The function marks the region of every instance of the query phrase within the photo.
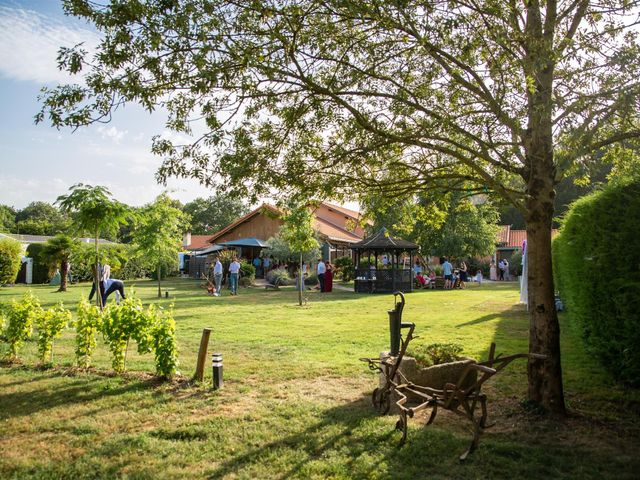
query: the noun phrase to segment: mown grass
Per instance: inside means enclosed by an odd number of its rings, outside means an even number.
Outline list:
[[[153,356],[140,356],[130,347],[127,363],[128,375],[112,376],[107,347],[100,342],[91,371],[83,372],[73,368],[73,330],[68,330],[54,345],[56,368],[38,369],[36,343],[29,341],[21,353],[22,365],[2,365],[0,378],[0,478],[490,478],[635,478],[640,466],[638,455],[640,394],[614,386],[584,350],[576,331],[562,318],[563,367],[570,418],[561,420],[528,414],[520,405],[526,391],[526,363],[515,363],[489,383],[490,415],[497,425],[483,436],[479,450],[464,464],[457,460],[470,438],[464,422],[444,412],[426,429],[423,415],[411,421],[408,444],[398,450],[394,416],[377,417],[367,398],[378,381],[357,358],[376,355],[388,346],[388,311],[393,305],[392,295],[359,295],[338,290],[327,296],[309,291],[307,305],[299,308],[294,290],[273,292],[244,288],[237,297],[208,298],[191,280],[175,280],[166,284],[171,298],[158,300],[152,282],[137,282],[133,288],[145,303],[174,304],[183,379],[164,384],[141,372],[153,372]],[[460,342],[467,357],[484,358],[491,340],[506,354],[527,350],[528,319],[523,307],[517,304],[518,293],[514,284],[475,286],[464,291],[422,291],[408,295],[403,319],[417,323],[417,343]],[[210,390],[211,370],[201,386],[186,381],[194,372],[201,330],[205,327],[213,328],[210,350],[224,354],[225,387],[219,391]],[[80,296],[88,294],[88,285],[77,285],[64,295],[44,286],[31,288],[46,306],[63,299],[72,309]],[[23,294],[26,287],[0,289],[0,302]]]

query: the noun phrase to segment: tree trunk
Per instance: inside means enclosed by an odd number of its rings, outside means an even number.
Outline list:
[[[161,268],[160,263],[157,267],[157,272],[158,290],[158,298],[160,298],[162,297],[161,288]]]
[[[530,360],[528,366],[528,399],[555,413],[564,414],[565,410],[562,379],[560,343],[560,329],[555,304],[551,256],[551,222],[550,221],[527,221],[528,255],[528,302],[530,318],[529,333],[529,352],[547,354],[547,360]]]
[[[65,260],[61,261],[60,267],[61,277],[60,282],[60,286],[58,290],[60,292],[66,292],[67,290],[67,286],[68,266],[68,262],[65,258]]]
[[[302,306],[302,294],[304,287],[303,266],[303,255],[304,254],[300,253],[299,270],[299,284],[298,288],[299,306]]]
[[[528,90],[527,118],[528,124],[524,137],[525,161],[523,178],[526,183],[526,223],[528,246],[528,303],[530,319],[529,332],[529,352],[547,355],[545,360],[528,360],[528,399],[557,414],[565,414],[560,355],[560,330],[555,304],[551,256],[551,229],[554,210],[555,184],[555,175],[553,133],[553,82],[554,72],[553,23],[556,18],[556,5],[550,1],[546,7],[546,14],[543,21],[540,2],[526,2],[527,18],[525,33],[526,54],[523,65],[527,80],[533,81],[533,88]]]
[[[99,267],[99,249],[98,245],[99,235],[99,230],[96,230],[95,235],[95,247],[96,259],[94,275],[94,279],[96,290],[96,297],[97,297],[96,301],[97,305],[102,312],[104,306],[102,301],[102,297],[100,283],[100,279],[101,273]]]

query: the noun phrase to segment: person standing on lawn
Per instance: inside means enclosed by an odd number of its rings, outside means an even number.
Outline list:
[[[318,260],[317,270],[317,274],[318,280],[320,284],[320,292],[324,292],[325,290],[325,280],[326,266],[322,259]]]
[[[232,261],[229,267],[229,279],[230,283],[231,295],[237,295],[238,282],[240,269],[240,264],[238,261],[237,257],[234,256]]]
[[[330,262],[326,262],[326,270],[324,278],[324,291],[328,293],[332,292],[333,280],[333,267],[331,263]]]
[[[215,290],[214,296],[220,296],[222,279],[223,275],[223,267],[218,256],[216,256],[215,259],[214,272],[213,270],[214,278]]]
[[[445,279],[445,283],[444,287],[445,289],[449,289],[453,287],[453,274],[452,276],[453,271],[453,267],[451,263],[449,261],[447,257],[445,257],[445,261],[442,265],[443,269],[443,275]]]

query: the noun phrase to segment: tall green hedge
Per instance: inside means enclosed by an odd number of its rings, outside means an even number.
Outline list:
[[[580,325],[585,340],[591,351],[599,357],[602,363],[617,380],[635,386],[640,386],[640,284],[640,181],[623,185],[615,185],[580,199],[573,204],[565,218],[560,235],[554,240],[554,273],[559,291],[567,306],[569,317]]]
[[[11,283],[14,283],[21,265],[22,247],[19,242],[11,238],[0,238],[0,285]]]

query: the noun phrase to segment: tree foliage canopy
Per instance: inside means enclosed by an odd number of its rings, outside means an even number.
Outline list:
[[[61,50],[59,65],[70,72],[87,71],[86,84],[44,90],[38,122],[47,116],[55,126],[76,126],[106,120],[117,107],[132,100],[151,110],[163,105],[170,113],[167,125],[173,130],[190,133],[202,131],[194,125],[196,116],[205,123],[204,132],[192,145],[178,146],[158,136],[153,150],[166,158],[158,176],[194,176],[209,185],[221,178],[231,179],[230,189],[243,193],[265,194],[270,185],[287,191],[292,179],[316,191],[357,192],[359,187],[406,188],[408,178],[414,188],[449,188],[452,175],[499,193],[523,209],[532,166],[527,159],[528,144],[532,142],[532,106],[545,99],[555,146],[555,181],[559,180],[592,152],[615,141],[638,136],[636,113],[638,46],[635,33],[627,28],[634,20],[635,2],[608,0],[603,2],[569,1],[524,4],[498,1],[370,2],[304,0],[289,2],[219,1],[118,2],[105,6],[85,0],[66,0],[67,13],[91,20],[105,36],[93,60],[82,47]],[[541,92],[539,73],[553,77],[553,92]]]
[[[233,198],[221,193],[218,193],[208,198],[197,198],[192,201],[185,204],[183,211],[191,216],[191,233],[199,235],[212,234],[220,230],[234,221],[248,213],[248,207],[242,200]]]
[[[134,230],[133,237],[139,254],[143,256],[149,265],[155,267],[159,265],[172,266],[178,262],[178,254],[182,248],[181,244],[183,232],[188,229],[189,223],[188,215],[184,213],[173,205],[173,200],[169,198],[167,194],[163,193],[157,197],[155,201],[145,206],[140,213],[138,222]]]

